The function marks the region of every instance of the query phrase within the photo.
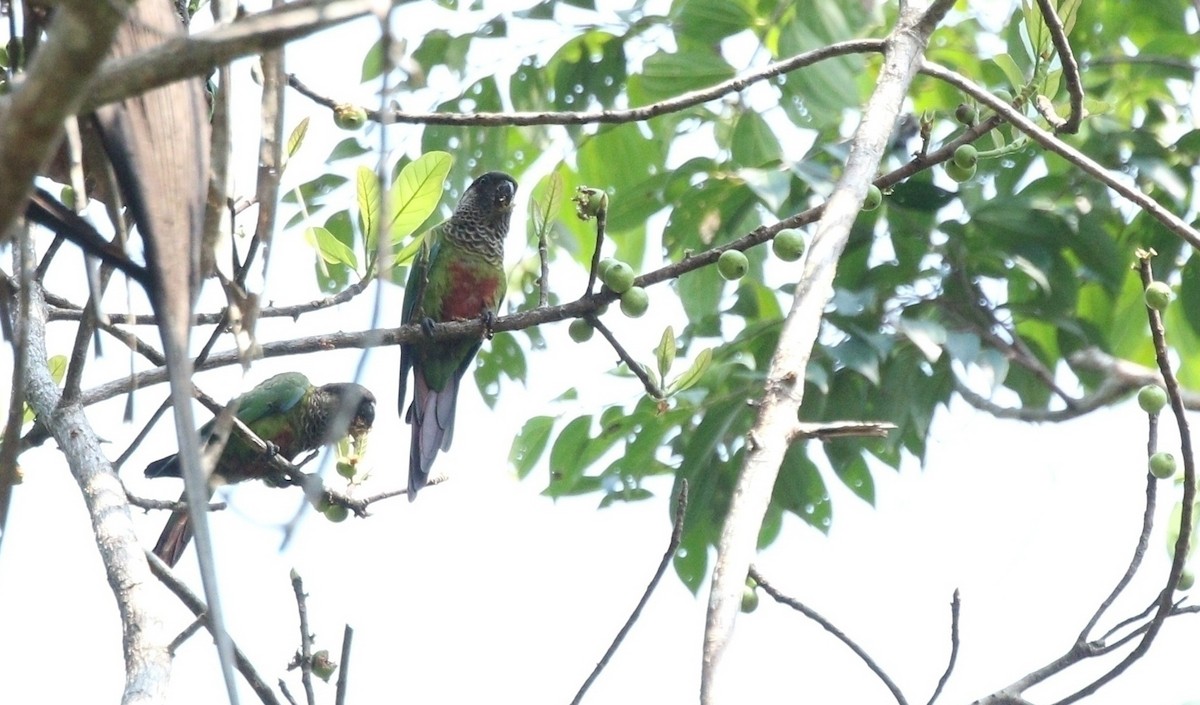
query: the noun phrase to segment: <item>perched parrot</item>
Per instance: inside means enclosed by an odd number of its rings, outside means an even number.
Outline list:
[[[371,429],[375,414],[375,398],[371,392],[356,383],[337,383],[314,387],[302,373],[288,372],[273,376],[240,397],[236,416],[283,457],[290,460],[302,453],[317,449],[348,435],[357,440]],[[269,457],[258,451],[236,433],[231,433],[209,482],[210,495],[216,484],[263,478],[273,472]],[[175,565],[192,536],[187,511],[179,510],[172,513],[154,549],[155,554],[169,565]],[[145,470],[146,477],[180,477],[181,470],[177,454],[150,463]],[[202,441],[207,442],[212,434],[214,421],[210,421],[198,431]],[[341,425],[334,427],[340,411],[343,417]]]
[[[507,284],[503,263],[504,241],[508,231],[517,185],[513,177],[501,172],[489,172],[472,181],[450,219],[431,230],[413,264],[406,284],[402,318],[405,324],[420,323],[428,332],[434,323],[482,318],[487,326],[496,318]],[[411,426],[408,497],[411,502],[428,480],[432,464],[440,450],[447,450],[451,444],[459,384],[483,341],[476,339],[461,338],[439,341],[428,339],[402,344],[398,408]],[[413,401],[405,413],[407,378],[413,372]]]

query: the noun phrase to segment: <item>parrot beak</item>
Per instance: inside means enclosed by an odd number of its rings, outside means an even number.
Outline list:
[[[511,210],[515,194],[515,185],[509,181],[503,181],[497,186],[495,196],[497,206],[503,210]]]

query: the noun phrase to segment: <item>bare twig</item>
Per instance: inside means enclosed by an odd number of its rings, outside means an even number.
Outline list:
[[[688,482],[682,479],[676,500],[674,524],[668,546],[655,573],[635,608],[618,633],[601,659],[573,698],[572,705],[578,705],[587,691],[608,663],[640,615],[647,602],[668,568],[677,550],[681,540],[688,499]]]
[[[349,677],[348,674],[354,629],[348,624],[344,628],[343,639],[340,660],[340,668],[336,686],[335,705],[345,705],[346,701],[346,695]]]
[[[301,576],[293,569],[291,573],[291,581],[297,604],[301,636],[300,657],[299,667],[301,672],[301,677],[308,705],[315,705],[315,696],[312,681],[312,641],[313,637],[309,629],[306,602]]]
[[[1161,314],[1147,305],[1146,309],[1157,362],[1175,417],[1180,436],[1180,450],[1183,457],[1184,475],[1181,519],[1170,571],[1157,601],[1158,605],[1139,642],[1121,661],[1091,683],[1059,701],[1056,705],[1068,705],[1090,695],[1117,677],[1148,651],[1163,624],[1174,608],[1173,595],[1184,567],[1192,531],[1192,515],[1196,491],[1196,472],[1190,430],[1180,393],[1180,387],[1172,369]],[[1149,253],[1142,253],[1138,259],[1143,286],[1148,286],[1153,280]]]
[[[663,393],[649,376],[641,364],[636,361],[620,343],[608,327],[600,321],[596,315],[587,315],[586,319],[595,329],[599,331],[614,349],[620,358],[630,370],[642,383],[648,395],[655,399],[663,399]]]
[[[1056,127],[1056,132],[1075,134],[1078,130],[1082,116],[1083,92],[1079,67],[1066,35],[1065,29],[1050,0],[1037,0],[1038,6],[1050,34],[1051,39],[1062,64],[1064,78],[1070,99],[1071,112],[1064,123]]]
[[[886,437],[889,432],[897,428],[895,424],[888,422],[847,421],[833,421],[817,423],[797,423],[793,433],[788,436],[790,442],[802,439],[814,438],[824,440],[847,437],[868,437],[879,438]]]
[[[907,705],[907,701],[897,685],[867,653],[853,640],[820,614],[796,599],[782,593],[763,577],[755,567],[751,566],[747,574],[769,595],[778,602],[794,609],[818,624],[850,649],[879,678],[892,694],[899,705]]]
[[[208,631],[212,632],[212,627],[207,617],[207,605],[180,580],[176,576],[166,564],[150,551],[143,551],[149,565],[150,572],[176,596],[193,615],[203,618],[203,624]],[[239,672],[264,705],[281,705],[274,693],[241,650],[234,643],[233,648],[234,663]]]
[[[950,633],[951,649],[946,669],[940,678],[927,704],[933,705],[939,696],[952,673],[956,662],[960,643],[959,638],[959,620],[961,603],[959,590],[955,589],[952,597],[951,610],[951,629]]]
[[[864,39],[841,42],[802,53],[741,76],[656,103],[631,109],[569,112],[525,112],[460,114],[447,112],[425,113],[412,113],[393,109],[385,114],[375,111],[368,111],[369,119],[380,122],[431,125],[477,126],[579,125],[602,123],[623,123],[643,121],[651,118],[684,110],[743,90],[752,85],[825,60],[852,54],[883,51],[883,40]],[[320,105],[332,108],[340,102],[320,94],[307,86],[294,75],[289,75],[288,80],[290,86]]]

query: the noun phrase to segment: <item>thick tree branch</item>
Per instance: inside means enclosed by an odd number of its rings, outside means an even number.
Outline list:
[[[34,177],[43,169],[61,139],[63,121],[78,112],[87,86],[113,42],[115,34],[131,4],[128,0],[112,0],[105,2],[65,2],[58,5],[45,40],[40,46],[23,80],[13,92],[0,101],[0,164],[4,164],[4,178],[0,180],[0,241],[10,230],[10,226],[21,212],[31,191]]]
[[[57,385],[44,364],[32,364],[27,367],[24,382],[27,399],[56,440],[82,492],[92,522],[97,544],[121,617],[126,674],[123,703],[158,703],[165,699],[170,669],[170,660],[167,649],[169,641],[156,606],[160,603],[152,593],[152,576],[135,531],[122,484],[100,448],[101,441],[94,433],[78,402],[61,406]],[[46,360],[44,302],[38,285],[30,284],[30,315],[22,324],[30,360]]]
[[[710,593],[704,644],[701,683],[701,700],[704,705],[714,705],[733,698],[732,691],[722,692],[721,658],[729,642],[740,606],[744,581],[755,553],[757,537],[761,526],[803,395],[804,372],[820,328],[824,308],[832,296],[837,263],[848,240],[850,230],[887,146],[910,84],[921,62],[921,55],[936,24],[953,3],[948,0],[938,0],[928,7],[903,2],[896,28],[886,41],[885,58],[876,86],[854,137],[844,173],[829,200],[815,235],[772,361],[753,434],[757,442],[752,449],[748,446],[719,542]]]
[[[83,103],[87,111],[187,77],[205,75],[222,64],[281,47],[286,43],[370,14],[379,3],[373,0],[300,0],[277,8],[245,16],[233,22],[182,38],[172,39],[153,49],[127,58],[106,63],[97,74]]]

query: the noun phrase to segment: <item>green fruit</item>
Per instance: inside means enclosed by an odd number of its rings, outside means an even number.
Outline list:
[[[601,259],[598,265],[597,272],[598,277],[603,280],[607,272],[611,267],[619,262],[616,258],[610,257],[606,257]]]
[[[622,313],[629,317],[634,318],[642,316],[648,308],[649,302],[648,295],[644,288],[635,286],[627,290],[620,298],[620,306]]]
[[[759,602],[759,596],[755,587],[749,584],[744,587],[741,603],[741,611],[744,613],[751,613],[757,609]]]
[[[718,270],[721,276],[725,279],[731,281],[739,279],[745,275],[748,270],[749,264],[748,260],[745,254],[736,250],[727,250],[721,254],[717,262]]]
[[[967,168],[962,167],[952,160],[945,162],[943,166],[946,174],[953,180],[959,183],[963,183],[973,178],[976,172],[976,167],[974,166]]]
[[[970,144],[963,144],[956,148],[953,155],[952,160],[954,164],[965,169],[971,169],[977,164],[978,158],[978,153],[976,148]]]
[[[1158,281],[1154,281],[1147,286],[1144,293],[1145,302],[1148,307],[1157,311],[1161,311],[1165,309],[1173,299],[1174,295],[1172,289],[1164,282]]]
[[[1139,390],[1137,397],[1138,403],[1142,410],[1150,414],[1157,414],[1165,407],[1168,402],[1167,392],[1157,385],[1146,385]]]
[[[882,193],[878,186],[874,184],[869,184],[863,205],[861,210],[868,211],[872,211],[878,208],[882,202]]]
[[[582,343],[591,339],[594,333],[594,328],[587,320],[580,318],[572,321],[568,329],[569,334],[572,340],[578,343]]]
[[[69,186],[63,186],[60,192],[60,201],[69,209],[76,210],[76,192],[74,188],[68,185]]]
[[[1177,590],[1187,591],[1195,584],[1195,574],[1189,569],[1185,568],[1182,572],[1176,587]]]
[[[961,123],[968,126],[974,125],[977,118],[977,110],[972,104],[963,103],[957,107],[954,114],[956,119]]]
[[[333,108],[333,118],[336,125],[341,129],[349,131],[355,131],[361,129],[366,122],[368,117],[366,110],[360,106],[351,104],[339,104]]]
[[[1149,472],[1155,477],[1159,479],[1168,479],[1174,476],[1177,468],[1174,456],[1168,452],[1157,452],[1152,455],[1149,460]]]
[[[609,267],[602,278],[603,283],[608,286],[611,290],[618,294],[623,294],[632,287],[635,277],[634,271],[628,264],[619,261]]]
[[[339,523],[346,520],[349,515],[349,510],[344,506],[334,504],[325,509],[323,512],[327,519],[335,523]]]
[[[790,262],[800,259],[805,251],[806,243],[799,231],[789,229],[777,233],[772,242],[772,252],[782,260]]]
[[[318,677],[324,682],[328,682],[336,670],[337,664],[331,660],[328,650],[319,650],[313,654],[310,662],[312,673]]]
[[[357,468],[355,464],[343,461],[338,461],[336,465],[336,470],[338,474],[347,479],[353,479],[357,473]]]

